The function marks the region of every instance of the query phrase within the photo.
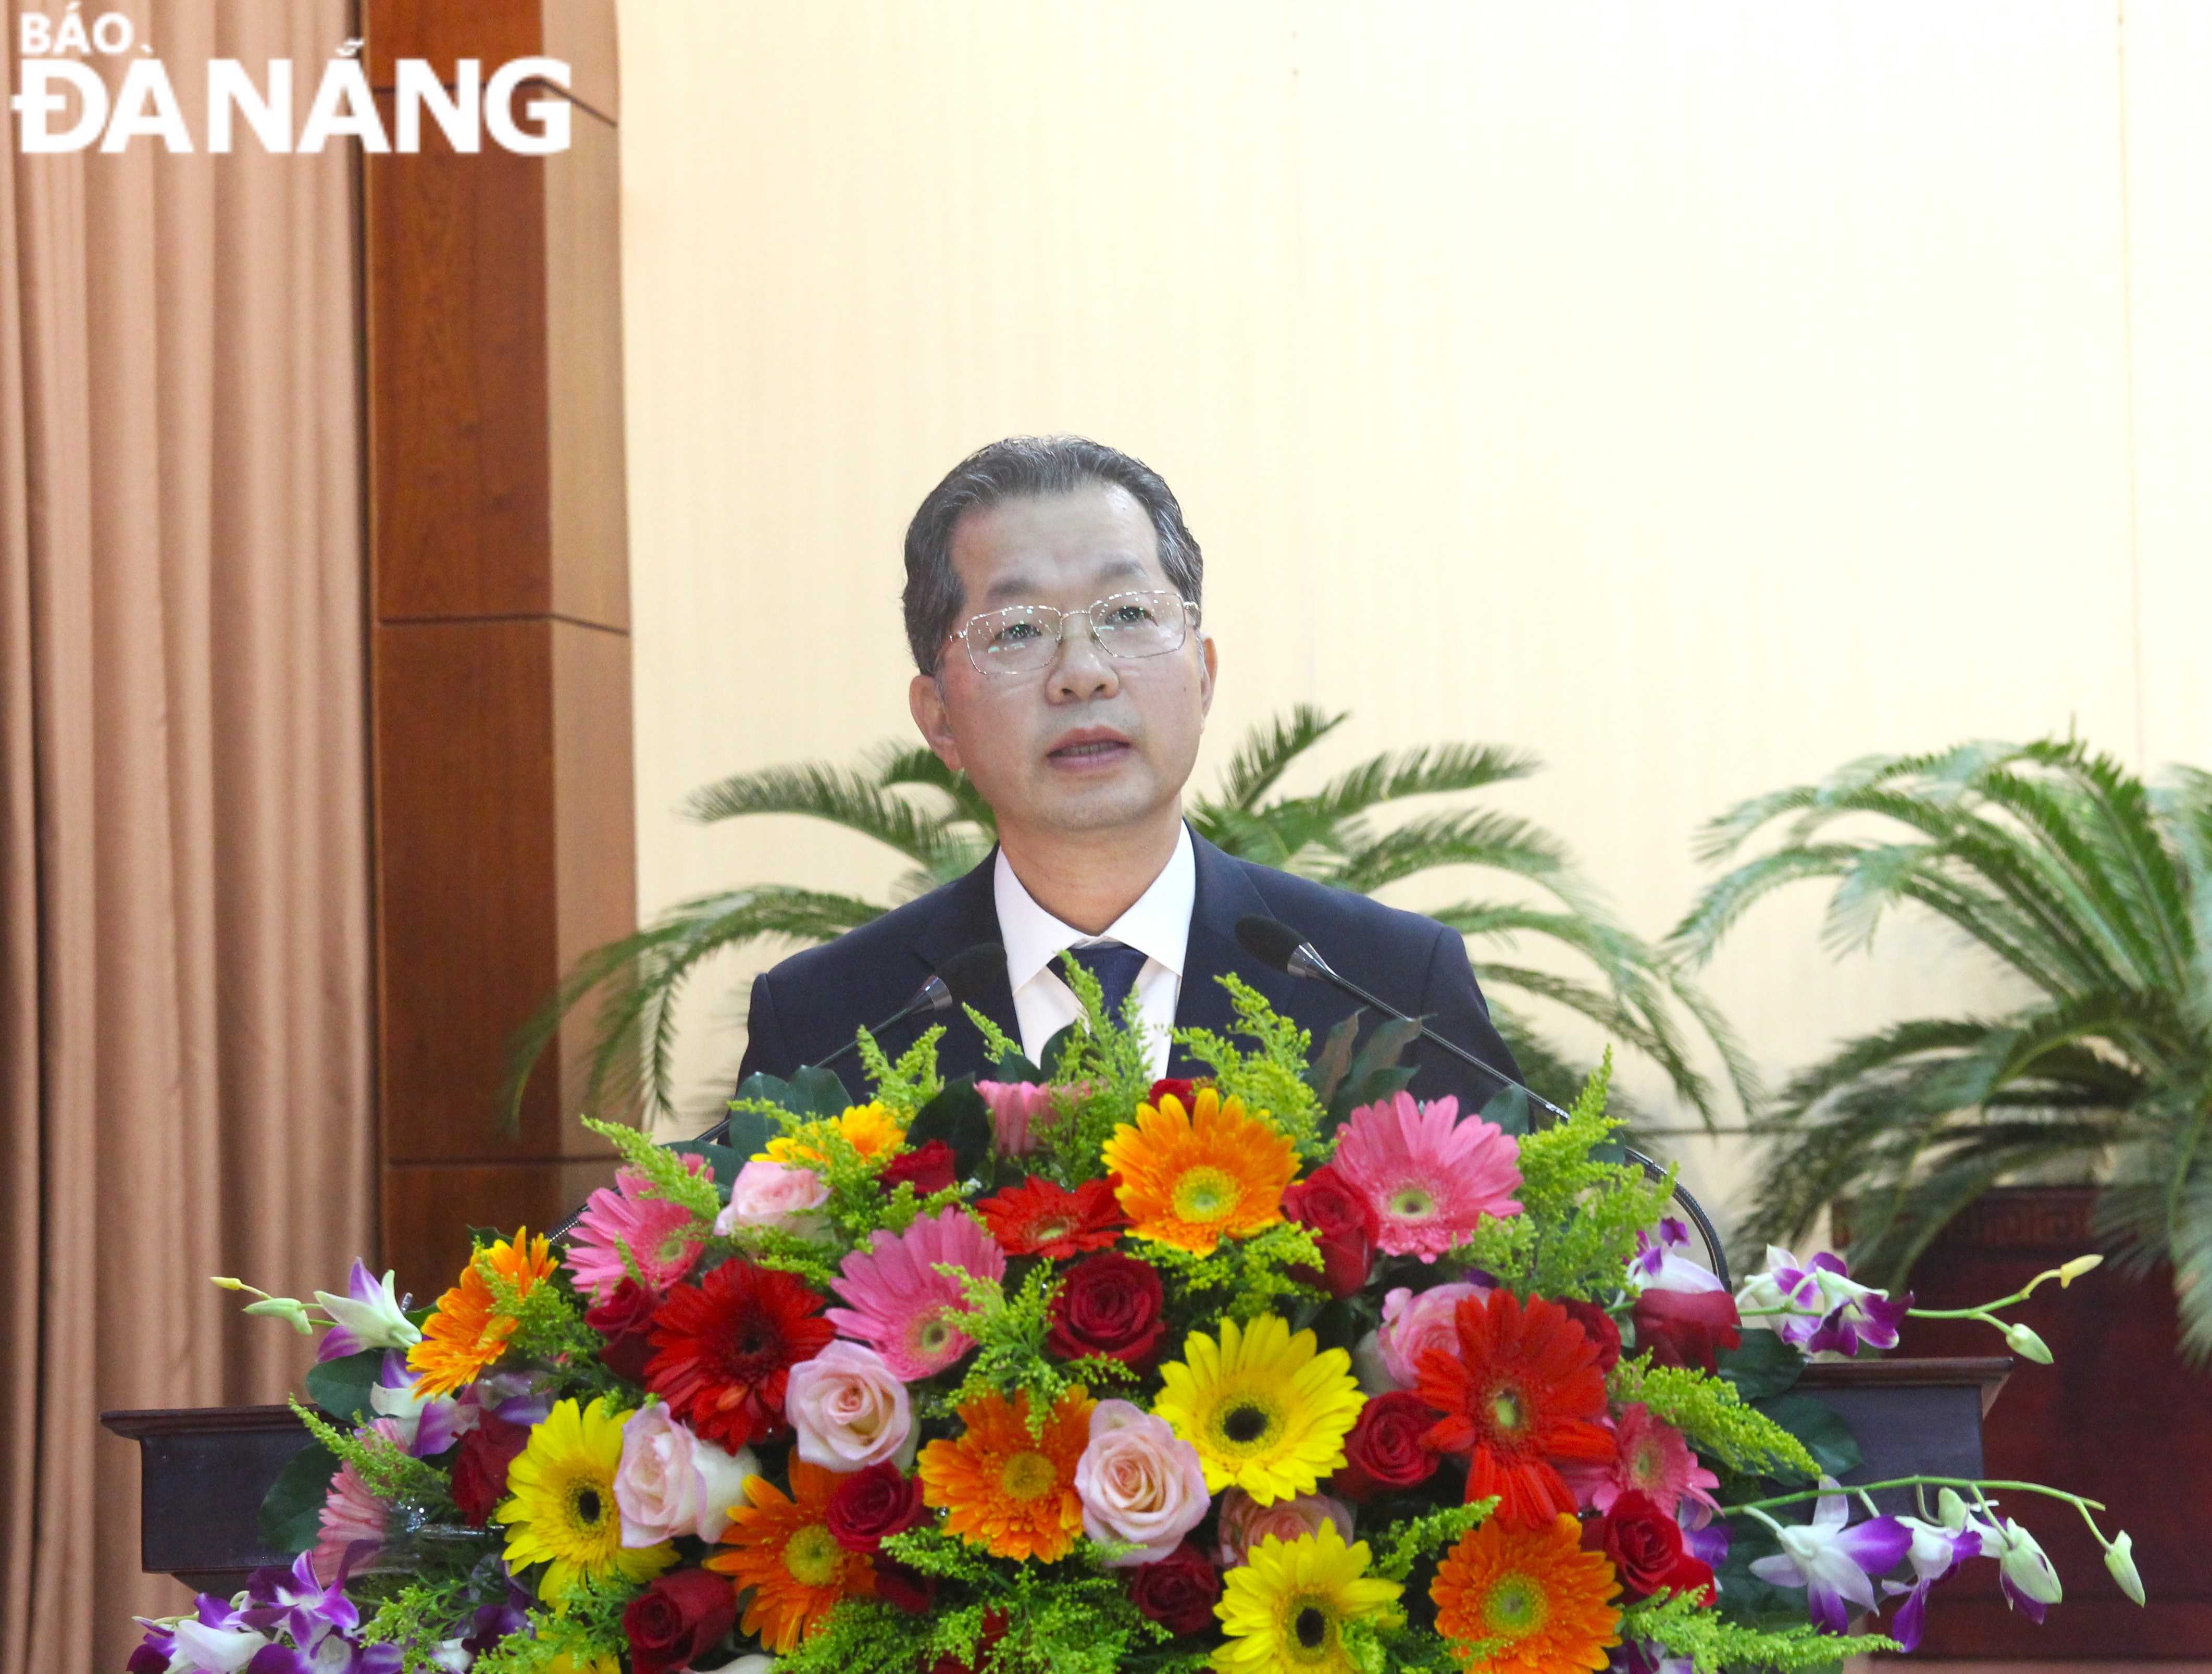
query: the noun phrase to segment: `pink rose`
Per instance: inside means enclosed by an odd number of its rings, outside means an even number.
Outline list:
[[[748,1447],[732,1454],[702,1440],[672,1417],[666,1404],[655,1400],[631,1415],[623,1428],[623,1451],[613,1488],[626,1548],[652,1547],[679,1535],[694,1535],[711,1543],[728,1527],[730,1508],[744,1501],[745,1480],[758,1473],[758,1462]]]
[[[786,1415],[795,1431],[797,1455],[806,1462],[843,1474],[896,1459],[914,1432],[907,1387],[876,1350],[858,1343],[838,1340],[789,1371],[785,1404]]]
[[[745,1226],[773,1228],[813,1238],[826,1228],[819,1211],[829,1200],[829,1189],[823,1177],[811,1169],[757,1158],[744,1164],[733,1184],[730,1200],[714,1224],[714,1233],[724,1237]]]
[[[1177,1436],[1164,1421],[1147,1414],[1127,1401],[1109,1398],[1097,1403],[1091,1416],[1088,1444],[1078,1464],[1073,1482],[1083,1508],[1085,1531],[1094,1541],[1127,1543],[1138,1549],[1103,1561],[1110,1567],[1130,1567],[1165,1559],[1205,1517],[1210,1502],[1203,1467],[1194,1447]]]
[[[1457,1302],[1465,1298],[1484,1294],[1493,1287],[1453,1281],[1417,1294],[1401,1287],[1386,1294],[1376,1343],[1382,1370],[1393,1388],[1413,1388],[1419,1381],[1418,1366],[1422,1354],[1430,1348],[1442,1348],[1455,1359],[1459,1353],[1459,1341],[1454,1315]]]
[[[1003,1155],[1018,1158],[1029,1156],[1036,1150],[1042,1126],[1048,1124],[1054,1115],[1049,1087],[1028,1082],[1009,1083],[978,1080],[975,1087],[990,1111],[998,1152]]]
[[[1352,1512],[1342,1501],[1326,1495],[1303,1494],[1261,1507],[1242,1488],[1231,1487],[1223,1496],[1219,1513],[1218,1561],[1225,1570],[1245,1563],[1251,1550],[1270,1535],[1285,1543],[1317,1531],[1324,1522],[1333,1523],[1345,1543],[1352,1543],[1354,1531]]]

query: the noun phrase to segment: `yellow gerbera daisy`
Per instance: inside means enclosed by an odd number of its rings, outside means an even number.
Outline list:
[[[1172,1093],[1137,1110],[1134,1126],[1118,1126],[1102,1148],[1103,1166],[1119,1178],[1117,1198],[1133,1223],[1133,1236],[1154,1239],[1202,1255],[1212,1253],[1223,1238],[1245,1238],[1282,1220],[1281,1199],[1297,1167],[1290,1140],[1261,1118],[1248,1114],[1237,1097],[1222,1100],[1211,1087],[1200,1090],[1189,1112]]]
[[[1320,1480],[1346,1464],[1342,1443],[1364,1403],[1344,1349],[1317,1350],[1311,1330],[1292,1334],[1281,1317],[1266,1314],[1242,1329],[1233,1318],[1222,1321],[1220,1342],[1194,1331],[1185,1340],[1183,1361],[1161,1367],[1162,1390],[1153,1410],[1196,1449],[1204,1467],[1209,1494],[1238,1485],[1261,1506],[1315,1490]]]
[[[1495,1517],[1462,1537],[1441,1563],[1430,1592],[1438,1609],[1437,1629],[1449,1642],[1490,1647],[1468,1665],[1469,1674],[1554,1674],[1554,1671],[1603,1669],[1609,1648],[1618,1644],[1619,1611],[1610,1602],[1620,1589],[1612,1565],[1604,1555],[1582,1549],[1580,1524],[1573,1515],[1562,1513],[1543,1525],[1510,1527]]]
[[[704,1567],[732,1576],[735,1586],[748,1595],[741,1630],[758,1635],[771,1653],[787,1653],[818,1628],[831,1609],[846,1597],[872,1592],[877,1581],[872,1560],[840,1546],[826,1525],[827,1507],[842,1476],[793,1455],[789,1468],[793,1497],[787,1498],[763,1476],[747,1478],[744,1501],[732,1507],[726,1548],[706,1559]]]
[[[768,1160],[787,1165],[817,1163],[828,1160],[823,1141],[830,1135],[842,1139],[864,1158],[889,1157],[903,1141],[905,1130],[888,1107],[878,1102],[848,1108],[834,1120],[805,1123],[795,1131],[769,1140],[765,1151],[753,1160]]]
[[[1226,1573],[1224,1595],[1214,1607],[1229,1641],[1213,1654],[1213,1665],[1224,1674],[1349,1674],[1356,1666],[1344,1648],[1341,1628],[1348,1620],[1395,1621],[1401,1583],[1364,1575],[1370,1553],[1364,1541],[1346,1547],[1334,1523],[1325,1519],[1318,1529],[1287,1543],[1271,1534],[1249,1553],[1247,1562]]]
[[[958,1409],[966,1432],[957,1440],[933,1440],[921,1452],[918,1468],[926,1504],[948,1508],[945,1529],[996,1556],[1052,1562],[1067,1555],[1083,1526],[1082,1506],[1074,1485],[1076,1467],[1088,1445],[1090,1416],[1096,1403],[1079,1385],[1063,1392],[1037,1437],[1029,1433],[1029,1395],[1021,1391],[1012,1403],[993,1392]]]
[[[470,1382],[501,1357],[518,1322],[501,1308],[487,1272],[511,1285],[519,1300],[550,1275],[556,1265],[546,1236],[532,1239],[524,1227],[511,1244],[503,1240],[474,1252],[454,1287],[444,1294],[423,1326],[423,1338],[409,1349],[408,1367],[418,1373],[413,1392],[422,1397],[448,1394]]]
[[[624,1547],[614,1488],[629,1413],[614,1411],[605,1397],[582,1409],[574,1398],[556,1402],[546,1419],[532,1428],[524,1450],[508,1467],[508,1496],[493,1512],[493,1520],[507,1525],[505,1561],[514,1571],[542,1561],[549,1565],[538,1590],[542,1600],[563,1598],[578,1579],[615,1574],[631,1582],[645,1582],[677,1561],[677,1554],[668,1543],[644,1548]]]

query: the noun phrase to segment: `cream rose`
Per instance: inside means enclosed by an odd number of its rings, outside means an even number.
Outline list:
[[[743,1501],[745,1481],[758,1472],[758,1461],[748,1447],[732,1455],[699,1438],[672,1416],[666,1405],[654,1401],[633,1414],[623,1427],[622,1455],[613,1490],[621,1519],[624,1547],[652,1547],[678,1535],[695,1535],[708,1543],[718,1539],[728,1525],[730,1507]]]
[[[1209,1500],[1203,1468],[1196,1451],[1161,1420],[1122,1400],[1104,1400],[1092,1410],[1088,1446],[1078,1462],[1074,1479],[1086,1533],[1093,1541],[1133,1544],[1138,1549],[1103,1561],[1110,1567],[1130,1567],[1164,1560],[1206,1515]]]
[[[731,1197],[714,1224],[716,1235],[727,1236],[744,1226],[775,1228],[811,1238],[827,1229],[823,1218],[818,1212],[828,1201],[829,1189],[823,1178],[811,1169],[756,1158],[744,1165],[733,1183]]]
[[[1287,1543],[1319,1529],[1324,1522],[1334,1523],[1345,1543],[1352,1543],[1354,1532],[1352,1512],[1344,1502],[1330,1496],[1307,1494],[1261,1507],[1241,1488],[1231,1488],[1224,1495],[1219,1513],[1218,1561],[1225,1570],[1245,1563],[1252,1549],[1270,1536]]]
[[[809,1463],[842,1473],[896,1459],[914,1433],[908,1389],[879,1354],[862,1344],[835,1341],[813,1358],[793,1367],[788,1375],[785,1414],[795,1431],[798,1457]]]

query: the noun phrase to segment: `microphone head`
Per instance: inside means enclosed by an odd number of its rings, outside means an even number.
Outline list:
[[[994,979],[1006,970],[1006,954],[1002,943],[993,941],[973,945],[951,956],[936,972],[936,979],[944,984],[947,996],[936,1009],[945,1009],[954,1004],[972,1004],[979,1001]]]
[[[1252,914],[1240,918],[1235,925],[1235,937],[1245,951],[1271,967],[1294,975],[1303,976],[1309,973],[1294,968],[1294,960],[1305,940],[1297,929],[1279,919]]]

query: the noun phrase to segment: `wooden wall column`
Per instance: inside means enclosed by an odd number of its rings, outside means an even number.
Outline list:
[[[484,76],[517,57],[550,56],[572,65],[570,149],[544,157],[514,155],[487,138],[481,152],[456,155],[427,119],[420,155],[368,157],[364,195],[371,488],[372,656],[383,1257],[421,1301],[453,1282],[472,1225],[545,1229],[611,1175],[607,1147],[572,1117],[576,1030],[533,1080],[518,1132],[502,1131],[494,1109],[509,1037],[580,952],[635,928],[635,850],[621,339],[615,21],[611,0],[364,0],[369,72],[387,116],[395,59],[427,58],[449,83],[459,59],[478,58]]]

